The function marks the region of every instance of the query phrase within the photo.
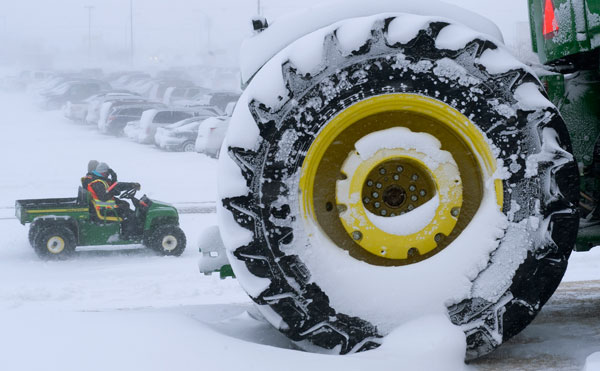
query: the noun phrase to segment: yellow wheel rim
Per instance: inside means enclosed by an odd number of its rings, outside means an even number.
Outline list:
[[[341,171],[349,177],[344,180],[338,180],[336,204],[344,206],[340,213],[340,219],[348,234],[364,249],[373,254],[390,259],[407,259],[430,253],[455,227],[462,204],[462,185],[457,165],[454,161],[441,163],[434,167],[425,164],[434,162],[425,154],[411,149],[382,149],[367,159],[361,161],[358,152],[352,153],[344,163]],[[389,129],[378,133],[383,136],[388,135]],[[361,197],[355,196],[362,193]]]
[[[311,145],[303,162],[299,184],[301,213],[307,222],[316,226],[341,248],[349,251],[352,256],[376,265],[404,265],[424,260],[440,251],[451,243],[468,224],[479,207],[486,182],[491,179],[496,169],[496,160],[483,134],[468,118],[447,104],[431,98],[414,94],[386,94],[361,101],[345,109],[324,126]],[[380,206],[386,204],[385,208],[374,209],[365,199],[372,186],[377,186],[373,174],[383,167],[404,166],[425,181],[416,192],[425,191],[426,197],[413,207],[417,209],[445,189],[445,196],[439,203],[431,222],[415,233],[398,235],[386,232],[369,220],[374,211],[385,209],[386,216],[391,216],[391,209],[408,208],[407,197],[413,196],[406,187],[411,185],[395,186],[390,182],[380,189],[388,192],[387,202],[380,197]],[[450,153],[456,168],[449,173],[458,175],[457,182],[446,174],[448,169],[433,169],[425,164],[424,154],[411,149],[397,148],[381,150],[366,160],[352,160],[355,142],[368,135],[385,129],[404,127],[412,132],[432,136],[441,142],[441,150]],[[494,184],[498,206],[502,208],[503,188],[501,180],[496,180]],[[367,185],[370,179],[374,185]]]
[[[49,238],[46,245],[49,252],[53,254],[58,254],[62,252],[64,250],[65,246],[65,241],[59,236],[54,236],[50,238]]]

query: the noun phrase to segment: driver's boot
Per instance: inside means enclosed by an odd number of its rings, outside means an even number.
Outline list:
[[[124,217],[122,222],[121,223],[121,231],[123,239],[131,239],[131,238],[136,236],[137,229],[135,224],[135,217],[131,216],[126,216],[128,217]]]

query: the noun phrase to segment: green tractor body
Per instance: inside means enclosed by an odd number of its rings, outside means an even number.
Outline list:
[[[600,229],[594,221],[598,217],[593,213],[597,206],[600,190],[598,167],[600,158],[594,158],[594,149],[597,148],[600,131],[600,79],[599,73],[600,19],[600,1],[594,0],[571,1],[567,0],[528,0],[533,51],[539,56],[540,62],[546,65],[550,72],[540,75],[552,103],[556,105],[567,125],[573,148],[573,152],[578,162],[580,176],[582,220],[575,249],[583,252],[600,243]]]
[[[595,51],[600,45],[600,1],[592,0],[573,1],[569,0],[528,0],[530,19],[531,36],[533,51],[538,54],[541,63],[548,64],[561,65],[570,60],[582,57],[581,53]]]

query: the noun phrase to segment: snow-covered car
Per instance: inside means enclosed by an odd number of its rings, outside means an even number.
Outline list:
[[[167,80],[189,80],[191,79],[189,74],[184,70],[178,69],[168,69],[170,70],[166,70],[158,71],[155,75],[156,79]]]
[[[176,151],[191,152],[195,151],[195,144],[198,133],[198,128],[205,118],[204,116],[199,116],[186,119],[164,127],[157,128],[155,136],[155,144],[162,149],[170,151]]]
[[[144,97],[148,98],[150,95],[150,93],[158,83],[158,82],[153,79],[140,79],[133,82],[128,86],[129,90],[130,90]]]
[[[201,104],[208,105],[216,107],[225,112],[227,105],[231,103],[237,102],[240,96],[240,93],[228,91],[211,91],[213,92],[203,93],[198,95],[192,98],[189,102],[184,104],[188,106],[192,106],[197,104]]]
[[[131,90],[131,86],[135,83],[141,80],[147,80],[152,79],[150,75],[143,72],[135,71],[133,72],[125,72],[116,74],[112,78],[111,85],[119,89],[126,89]],[[116,79],[113,78],[116,77]]]
[[[201,123],[199,127],[195,144],[195,150],[200,153],[204,153],[212,157],[218,157],[219,152],[227,131],[229,125],[230,117],[226,116],[217,116],[208,118]]]
[[[87,99],[82,102],[78,102],[76,103],[69,101],[62,107],[63,116],[68,119],[74,122],[83,122],[87,114],[87,108],[89,104],[89,100]]]
[[[127,123],[123,130],[124,135],[133,140],[137,140],[137,139],[140,135],[141,129],[142,131],[140,124],[140,120],[135,120],[133,121],[127,122]],[[142,114],[143,118],[144,114]]]
[[[112,104],[108,113],[104,119],[104,117],[98,121],[98,127],[101,132],[118,136],[123,134],[123,131],[128,122],[138,120],[140,119],[144,111],[155,108],[161,108],[165,107],[162,103],[154,102],[130,103],[132,102],[118,102]]]
[[[183,109],[158,109],[145,111],[140,119],[138,130],[132,131],[126,131],[126,135],[137,142],[147,144],[154,143],[154,138],[157,128],[166,126],[190,117],[199,116],[203,116],[205,117],[213,115],[215,111],[207,108],[199,107],[193,107],[195,108]],[[128,133],[132,133],[135,132],[132,136]]]
[[[166,91],[170,88],[186,88],[193,87],[194,83],[190,81],[184,80],[157,80],[155,85],[150,89],[148,93],[149,98],[163,101]]]
[[[97,125],[102,115],[102,113],[107,114],[111,104],[117,102],[142,103],[148,101],[147,99],[132,93],[130,94],[117,95],[111,96],[107,96],[92,100],[89,104],[87,112],[85,119],[85,123],[92,125]]]
[[[196,86],[194,87],[189,87],[185,88],[179,87],[169,87],[165,92],[163,99],[163,103],[168,104],[175,106],[184,106],[192,103],[192,99],[197,96],[208,93],[209,89],[201,87]]]
[[[69,100],[62,108],[64,117],[75,122],[85,122],[88,113],[88,109],[93,106],[94,102],[98,102],[105,97],[121,97],[130,96],[133,94],[126,91],[112,91],[110,92],[102,92],[91,96],[83,100],[79,101],[74,101]]]
[[[205,120],[200,124],[195,144],[195,148],[197,152],[206,154],[212,157],[218,157],[221,147],[228,129],[230,118],[237,102],[230,102],[225,109],[225,115],[211,117]]]
[[[60,108],[69,101],[80,101],[85,99],[104,90],[105,91],[112,89],[109,84],[99,80],[76,80],[63,83],[58,87],[43,95],[39,101],[40,106],[45,109],[58,109]]]

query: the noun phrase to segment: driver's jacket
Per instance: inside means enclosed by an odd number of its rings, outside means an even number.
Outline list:
[[[116,210],[117,206],[114,196],[116,194],[116,190],[115,186],[119,183],[116,182],[111,185],[105,180],[101,178],[97,178],[88,184],[87,189],[92,197],[91,201],[97,215],[100,220],[113,221],[120,221],[122,220],[117,214]]]

